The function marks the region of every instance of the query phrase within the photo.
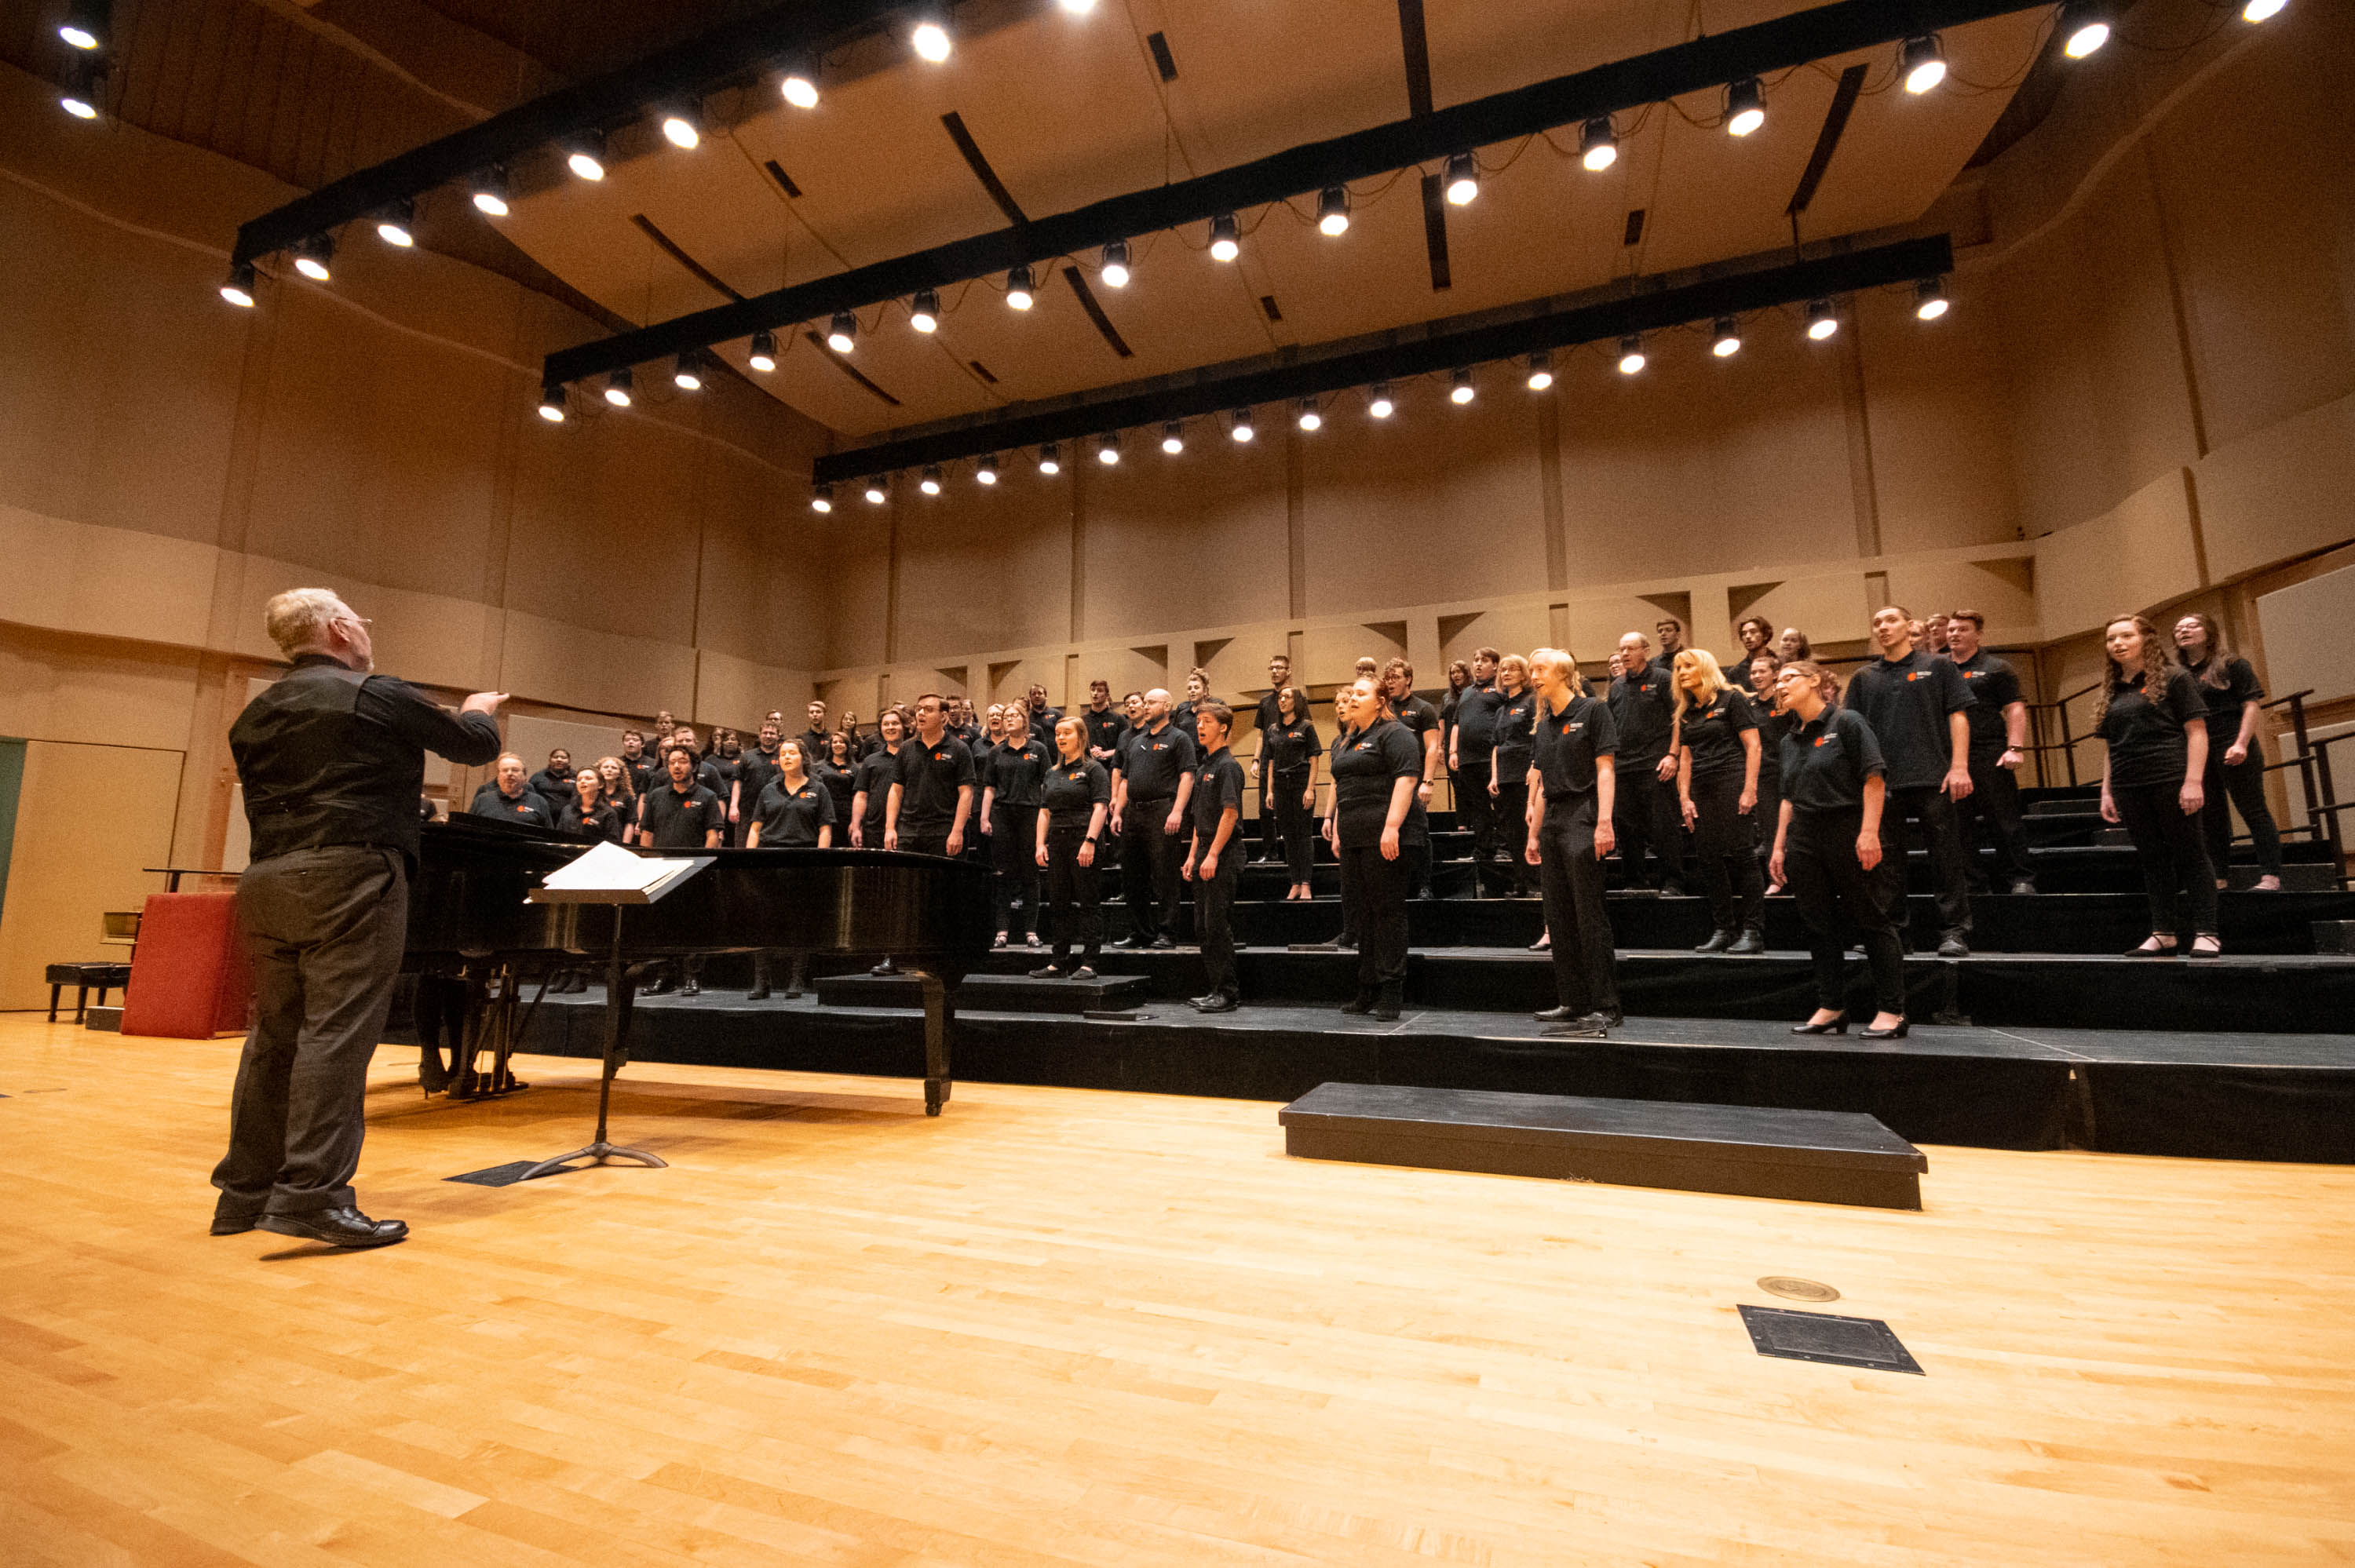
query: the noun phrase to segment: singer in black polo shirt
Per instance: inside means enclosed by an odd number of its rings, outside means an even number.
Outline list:
[[[1182,882],[1178,874],[1184,853],[1185,816],[1193,788],[1198,756],[1193,740],[1170,721],[1170,694],[1157,687],[1143,695],[1144,726],[1128,733],[1122,754],[1123,766],[1114,782],[1113,830],[1123,840],[1123,878],[1132,929],[1116,947],[1173,948]]]
[[[1339,860],[1345,929],[1359,934],[1358,994],[1341,1012],[1393,1021],[1399,1015],[1408,949],[1408,846],[1421,833],[1412,809],[1426,758],[1412,733],[1385,712],[1378,677],[1368,676],[1337,691],[1335,700],[1339,730],[1331,750],[1332,800],[1325,829]]]
[[[1268,766],[1270,735],[1283,722],[1278,701],[1284,687],[1290,683],[1291,662],[1287,654],[1276,653],[1269,659],[1270,690],[1256,704],[1257,752],[1249,768],[1248,779],[1257,786],[1259,800],[1259,845],[1253,863],[1272,863],[1283,856],[1281,803]]]
[[[2101,816],[2127,829],[2143,874],[2151,918],[2151,936],[2131,952],[2141,957],[2173,954],[2187,922],[2194,938],[2190,953],[2200,957],[2220,954],[2217,890],[2201,825],[2209,736],[2205,705],[2193,676],[2169,655],[2152,623],[2137,614],[2116,618],[2105,628],[2105,681],[2094,715],[2096,732],[2106,744],[2101,798]]]
[[[1056,726],[1059,760],[1045,775],[1034,833],[1034,862],[1047,873],[1054,948],[1050,963],[1031,971],[1031,978],[1092,980],[1101,945],[1100,882],[1097,853],[1110,809],[1111,781],[1103,766],[1087,754],[1088,728],[1080,718],[1067,717]],[[1080,966],[1069,965],[1074,941],[1082,947]]]
[[[525,762],[517,754],[506,753],[498,757],[495,779],[476,791],[468,814],[494,817],[546,828],[555,826],[554,815],[544,798],[527,786]]]
[[[1496,683],[1500,658],[1497,650],[1484,646],[1474,652],[1469,667],[1470,683],[1456,694],[1445,739],[1448,766],[1455,778],[1455,810],[1472,832],[1476,893],[1489,874],[1490,863],[1500,856],[1511,859],[1501,841],[1518,834],[1518,824],[1499,822],[1494,814],[1497,795],[1491,788],[1497,715],[1506,702]]]
[[[1636,890],[1649,885],[1675,895],[1684,891],[1685,871],[1681,814],[1675,788],[1676,764],[1670,750],[1673,738],[1673,694],[1671,667],[1651,659],[1649,640],[1632,630],[1621,638],[1617,652],[1618,673],[1609,686],[1608,701],[1619,741],[1619,787],[1614,794],[1614,828],[1626,887]],[[1647,847],[1661,863],[1657,881],[1647,879],[1646,853]]]
[[[1493,716],[1495,727],[1490,785],[1491,809],[1499,836],[1518,835],[1525,826],[1529,802],[1527,777],[1534,760],[1534,729],[1538,698],[1529,683],[1529,662],[1519,654],[1504,655],[1498,662],[1498,705]],[[1527,896],[1532,889],[1531,874],[1522,854],[1508,853],[1503,856],[1496,890],[1504,896]],[[1574,679],[1573,688],[1585,694]]]
[[[1562,650],[1540,649],[1529,660],[1536,701],[1523,859],[1538,866],[1556,979],[1558,1006],[1536,1015],[1540,1022],[1567,1024],[1577,1034],[1600,1037],[1609,1025],[1624,1022],[1615,980],[1614,938],[1604,898],[1605,874],[1602,861],[1614,846],[1613,817],[1617,736],[1611,709],[1582,692],[1573,657]]]
[[[1959,609],[1947,619],[1948,654],[1975,700],[1965,715],[1969,729],[1968,767],[1973,789],[1957,806],[1972,890],[1986,891],[1989,881],[1979,866],[1976,839],[1982,825],[1995,842],[1996,877],[2014,895],[2035,893],[2027,839],[2021,817],[2016,772],[2026,761],[2029,716],[2018,675],[2009,662],[1985,651],[1980,642],[1985,617],[1977,609]]]
[[[1007,708],[1000,743],[990,750],[978,773],[983,784],[980,826],[988,842],[997,919],[996,946],[1024,941],[1034,950],[1041,945],[1037,918],[1039,887],[1036,857],[1036,820],[1049,757],[1042,740],[1028,732],[1026,708],[1015,705]]]
[[[1233,1012],[1240,997],[1231,914],[1240,877],[1241,853],[1238,830],[1245,784],[1243,772],[1228,749],[1233,715],[1227,705],[1212,701],[1199,705],[1195,716],[1205,754],[1196,771],[1191,804],[1195,828],[1193,847],[1181,869],[1181,877],[1194,883],[1197,934],[1209,981],[1207,991],[1190,1002],[1200,1012]]]
[[[899,754],[906,743],[906,726],[898,710],[887,708],[878,718],[879,747],[860,759],[854,772],[853,809],[848,820],[849,842],[854,848],[883,849],[890,789],[898,776]]]
[[[698,761],[691,746],[675,744],[666,755],[667,778],[641,798],[640,843],[659,851],[699,851],[722,847],[725,835],[725,804],[698,777]],[[666,963],[656,982],[648,988],[649,994],[666,994],[676,988],[684,995],[698,995],[704,954],[689,953],[681,959],[676,976]]]
[[[1919,823],[1931,859],[1940,921],[1940,958],[1967,957],[1971,918],[1967,874],[1955,806],[1971,794],[1968,711],[1975,704],[1970,689],[1955,662],[1914,645],[1907,609],[1889,605],[1875,612],[1870,625],[1881,656],[1861,667],[1849,680],[1842,705],[1866,719],[1885,759],[1887,800],[1881,825],[1887,852],[1873,873],[1885,909],[1903,945],[1910,924],[1905,888],[1909,819]]]
[[[897,773],[887,804],[885,848],[955,858],[964,853],[966,828],[974,807],[975,771],[971,753],[963,742],[947,734],[946,702],[939,694],[924,694],[916,701],[917,736],[901,747]]]
[[[1076,715],[1082,720],[1086,735],[1088,755],[1109,770],[1113,765],[1120,738],[1128,728],[1128,722],[1123,711],[1111,705],[1108,682],[1098,680],[1092,683],[1090,705]]]
[[[1433,896],[1430,877],[1431,852],[1428,825],[1428,808],[1437,777],[1445,766],[1445,749],[1438,709],[1412,691],[1413,670],[1405,659],[1394,656],[1382,666],[1380,688],[1396,721],[1412,736],[1423,758],[1405,836],[1409,895]]]

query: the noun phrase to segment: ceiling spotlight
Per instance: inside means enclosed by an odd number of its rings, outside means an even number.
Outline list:
[[[691,107],[680,107],[666,111],[660,123],[661,131],[666,140],[683,150],[693,150],[700,143],[699,111]]]
[[[1478,193],[1476,166],[1471,153],[1464,152],[1451,155],[1445,164],[1444,192],[1446,200],[1453,205],[1466,206],[1475,200]]]
[[[920,490],[928,496],[939,495],[942,488],[942,468],[935,463],[922,469],[920,483]]]
[[[1903,84],[1908,93],[1920,94],[1934,89],[1946,76],[1946,66],[1940,39],[1934,33],[1910,37],[1903,42],[1901,58]]]
[[[413,247],[414,202],[410,198],[401,198],[386,208],[377,226],[378,234],[386,243],[401,248]]]
[[[1583,166],[1591,172],[1601,172],[1612,166],[1617,156],[1617,143],[1611,117],[1606,114],[1593,117],[1585,122],[1581,132],[1581,154]]]
[[[1450,397],[1452,401],[1459,405],[1467,405],[1476,399],[1476,395],[1472,370],[1468,367],[1459,367],[1452,373]]]
[[[1040,447],[1038,465],[1039,472],[1046,475],[1056,475],[1060,471],[1059,442],[1047,442]]]
[[[1173,419],[1165,424],[1161,448],[1167,454],[1175,455],[1182,452],[1184,447],[1182,421]]]
[[[1349,196],[1345,185],[1327,186],[1320,193],[1318,224],[1320,231],[1328,237],[1338,237],[1347,231],[1349,226]]]
[[[834,313],[826,340],[827,346],[838,355],[848,355],[854,350],[858,327],[857,318],[851,311],[844,310]]]
[[[1942,280],[1937,278],[1923,279],[1916,286],[1916,313],[1918,318],[1924,321],[1935,320],[1946,313],[1950,306]]]
[[[103,101],[108,74],[106,62],[100,58],[83,57],[77,60],[69,85],[59,99],[59,106],[71,115],[81,120],[94,120],[99,117]]]
[[[1032,269],[1027,264],[1020,264],[1008,270],[1007,283],[1007,303],[1017,311],[1027,311],[1032,308],[1034,302]]]
[[[473,204],[485,216],[501,218],[509,215],[509,185],[507,171],[504,164],[494,164],[469,182]]]
[[[1623,375],[1635,375],[1643,369],[1646,362],[1642,335],[1638,334],[1631,334],[1623,337],[1620,344],[1621,355],[1616,366]]]
[[[1095,0],[1060,0],[1061,8],[1073,15],[1087,15],[1094,9]]]
[[[1543,392],[1550,387],[1554,381],[1550,351],[1541,350],[1531,353],[1529,359],[1528,388],[1534,392]]]
[[[1765,118],[1763,87],[1757,77],[1742,79],[1729,85],[1726,97],[1724,127],[1728,133],[1737,137],[1749,136],[1763,125]]]
[[[776,344],[773,333],[766,328],[752,334],[749,347],[748,363],[752,369],[764,374],[773,372],[776,366]]]
[[[1131,280],[1130,248],[1126,239],[1109,241],[1103,249],[1099,279],[1109,288],[1124,288]]]
[[[1231,436],[1237,443],[1247,443],[1253,439],[1254,432],[1252,414],[1250,408],[1238,408],[1231,415]]]
[[[1738,353],[1742,345],[1736,319],[1729,316],[1718,318],[1713,328],[1711,352],[1715,355],[1723,359]]]
[[[675,366],[674,384],[683,391],[699,391],[703,384],[698,361],[692,351],[678,355]]]
[[[806,63],[797,62],[785,68],[780,84],[782,97],[789,105],[805,110],[815,109],[819,101],[815,67]]]
[[[2242,13],[2243,21],[2254,24],[2264,21],[2278,14],[2285,7],[2286,0],[2248,0]]]
[[[70,47],[80,50],[91,51],[100,48],[107,32],[111,8],[108,0],[73,0],[67,7],[67,18],[58,26],[58,36]]]
[[[566,417],[565,394],[561,386],[545,387],[538,409],[541,418],[550,423],[561,423]]]
[[[2063,37],[2063,52],[2072,59],[2082,59],[2099,50],[2109,39],[2111,28],[2105,6],[2094,0],[2073,0],[2062,9],[2058,30]]]
[[[931,334],[936,331],[939,323],[940,303],[936,290],[919,290],[912,298],[911,323],[913,329],[923,334]]]
[[[575,133],[564,143],[568,167],[577,177],[592,182],[604,178],[605,138],[602,130],[591,129]]]
[[[331,278],[330,265],[334,250],[333,239],[325,233],[309,237],[299,242],[294,249],[294,265],[298,271],[315,281],[325,282]]]
[[[1806,334],[1810,339],[1820,342],[1834,336],[1838,329],[1838,320],[1833,302],[1829,299],[1818,298],[1809,302],[1806,307]]]
[[[1377,418],[1389,418],[1394,411],[1395,406],[1389,382],[1377,382],[1371,387],[1368,411],[1371,417]]]
[[[945,11],[933,8],[920,9],[911,37],[911,46],[920,58],[935,64],[944,62],[951,55],[953,47]]]
[[[1305,431],[1314,431],[1321,428],[1322,418],[1317,398],[1313,395],[1301,398],[1296,417],[1296,423],[1299,429]]]
[[[833,509],[833,488],[830,482],[817,482],[813,488],[811,509],[820,514],[829,514]]]
[[[995,454],[984,454],[977,461],[975,472],[976,482],[984,485],[996,485],[998,477],[997,461]]]
[[[615,408],[629,408],[633,402],[634,372],[631,367],[624,366],[613,371],[609,376],[603,395],[607,402]]]
[[[1099,461],[1107,466],[1116,465],[1120,460],[1120,453],[1117,434],[1109,432],[1099,436],[1096,452]]]
[[[879,477],[869,479],[863,493],[865,499],[871,504],[882,504],[887,501],[889,493],[885,481]]]
[[[1230,213],[1215,216],[1209,222],[1209,252],[1213,259],[1221,262],[1233,262],[1239,256],[1239,228],[1235,215]]]
[[[236,263],[219,291],[225,301],[239,307],[250,309],[255,307],[256,269],[250,261]]]

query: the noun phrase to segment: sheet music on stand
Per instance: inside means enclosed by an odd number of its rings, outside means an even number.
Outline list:
[[[529,902],[545,904],[566,903],[645,905],[655,903],[716,860],[711,856],[669,857],[640,855],[608,841],[597,844],[543,879],[543,885],[527,895]]]

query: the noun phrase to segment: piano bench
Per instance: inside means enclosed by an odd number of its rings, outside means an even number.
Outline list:
[[[82,1022],[91,990],[98,991],[97,1005],[105,1006],[108,991],[127,988],[132,966],[126,963],[102,962],[75,962],[47,965],[45,978],[51,990],[47,1022],[57,1022],[62,988],[74,984],[78,991],[72,1021]]]

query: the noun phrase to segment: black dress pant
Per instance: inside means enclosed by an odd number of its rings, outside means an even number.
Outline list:
[[[1614,827],[1627,887],[1683,885],[1685,872],[1680,800],[1672,781],[1662,783],[1657,777],[1659,757],[1626,759],[1617,771],[1619,786],[1614,794]],[[1657,879],[1647,878],[1644,861],[1647,848],[1661,862]]]
[[[408,885],[403,857],[397,849],[341,844],[294,852],[253,862],[240,878],[236,898],[240,929],[251,962],[253,1023],[242,1053],[232,1097],[229,1150],[212,1173],[222,1215],[294,1214],[354,1205],[353,1181],[364,1137],[366,1079],[370,1059],[382,1035],[405,944]]]
[[[1209,983],[1205,993],[1237,1000],[1240,994],[1231,915],[1240,881],[1240,867],[1237,857],[1242,848],[1239,837],[1231,837],[1229,852],[1220,855],[1216,874],[1206,879],[1197,876],[1194,885],[1196,932]]]
[[[1039,874],[1035,855],[1035,833],[1038,808],[1034,806],[1002,808],[993,812],[993,832],[988,835],[993,869],[993,895],[997,930],[1007,933],[1009,942],[1020,943],[1031,928],[1039,901]]]
[[[1528,791],[1526,768],[1511,769],[1497,778],[1497,792],[1493,799],[1493,827],[1501,846],[1501,888],[1507,895],[1519,896],[1529,891],[1536,874],[1526,862]]]
[[[2232,840],[2231,809],[2236,805],[2248,827],[2258,857],[2261,874],[2279,876],[2283,866],[2281,839],[2265,795],[2263,754],[2254,743],[2247,759],[2236,766],[2222,761],[2223,747],[2211,742],[2203,784],[2206,800],[2201,817],[2213,876],[2226,876]]]
[[[1983,825],[1996,850],[1994,878],[2007,888],[2015,884],[2032,882],[2033,874],[2021,816],[2016,772],[1996,765],[1999,751],[1972,756],[1968,765],[1974,790],[1957,808],[1970,882],[1974,887],[1985,886],[1978,860],[1979,830]]]
[[[1910,926],[1906,892],[1906,866],[1910,838],[1909,819],[1918,822],[1931,859],[1941,935],[1965,935],[1972,927],[1966,865],[1955,804],[1938,785],[1887,789],[1880,832],[1885,853],[1873,876],[1889,922],[1902,942]]]
[[[1176,936],[1182,885],[1179,871],[1183,859],[1185,837],[1167,832],[1165,825],[1173,805],[1172,800],[1130,800],[1124,813],[1122,839],[1124,890],[1130,915],[1132,936],[1146,942],[1163,935]]]
[[[1281,784],[1263,758],[1257,784],[1259,813],[1257,824],[1258,848],[1253,859],[1274,860],[1283,856],[1284,835]]]
[[[1455,802],[1458,817],[1472,834],[1472,852],[1476,881],[1499,851],[1496,801],[1487,792],[1492,775],[1492,754],[1464,756],[1455,774]]]
[[[899,835],[900,852],[948,858],[949,829],[917,832],[902,828]]]
[[[1054,962],[1060,967],[1067,963],[1075,941],[1081,946],[1083,962],[1092,968],[1099,956],[1102,938],[1101,882],[1098,866],[1079,864],[1079,851],[1087,840],[1085,827],[1050,828],[1048,842],[1047,885],[1051,916]]]
[[[1316,837],[1316,825],[1308,806],[1304,803],[1311,774],[1305,770],[1277,776],[1273,784],[1273,816],[1292,885],[1307,884],[1311,879]]]
[[[1872,980],[1875,1005],[1882,1012],[1903,1014],[1906,1007],[1902,955],[1897,929],[1890,920],[1877,880],[1862,867],[1855,850],[1862,821],[1860,808],[1840,811],[1796,811],[1785,844],[1785,867],[1788,886],[1808,927],[1818,1007],[1833,1011],[1846,1008],[1846,963],[1839,927],[1842,915],[1861,933]],[[1890,853],[1886,833],[1882,834],[1884,864]]]
[[[1408,950],[1407,903],[1411,891],[1409,863],[1404,845],[1397,860],[1384,858],[1378,842],[1359,847],[1341,847],[1339,855],[1345,928],[1356,934],[1359,943],[1359,984],[1361,991],[1369,991],[1380,986],[1402,984]]]
[[[1717,931],[1764,931],[1764,880],[1754,851],[1753,815],[1739,812],[1743,774],[1737,769],[1694,778],[1689,789],[1697,810],[1693,836],[1699,875],[1710,903]]]
[[[1539,835],[1540,860],[1539,874],[1560,1004],[1580,1013],[1618,1010],[1620,1003],[1615,980],[1614,943],[1604,900],[1605,869],[1593,852],[1598,807],[1592,793],[1549,801]]]
[[[2194,935],[2219,934],[2219,901],[2200,818],[2180,810],[2179,781],[2151,785],[2112,787],[2111,794],[2133,843],[2144,877],[2154,934],[2179,934],[2187,928]]]

